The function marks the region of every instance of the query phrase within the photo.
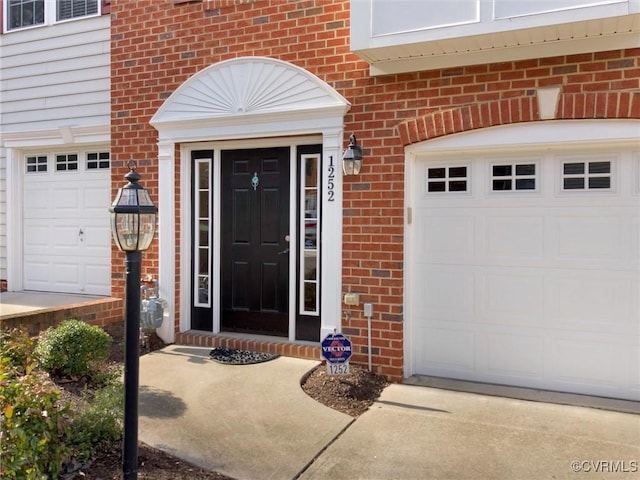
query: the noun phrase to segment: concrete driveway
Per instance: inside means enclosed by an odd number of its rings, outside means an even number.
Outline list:
[[[174,345],[140,358],[140,440],[203,467],[215,470],[240,480],[343,479],[389,480],[460,479],[553,479],[640,478],[640,415],[598,409],[519,400],[409,385],[390,385],[369,411],[355,419],[318,404],[300,389],[300,378],[319,362],[283,357],[257,365],[235,366],[217,364],[208,358],[209,349]]]
[[[510,479],[529,479],[640,478],[640,416],[587,408],[526,401],[405,385],[390,385],[376,403],[327,448],[300,478],[305,479]]]

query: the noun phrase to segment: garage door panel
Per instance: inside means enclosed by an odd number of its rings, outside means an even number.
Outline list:
[[[37,219],[50,218],[51,214],[52,206],[50,193],[48,187],[42,187],[42,186],[25,183],[24,190],[24,216],[25,220],[32,219]]]
[[[24,235],[25,249],[36,254],[43,254],[47,252],[49,247],[50,229],[47,225],[35,224],[32,222],[25,222],[24,229]]]
[[[29,290],[41,290],[46,291],[51,282],[50,275],[50,267],[49,263],[46,259],[40,260],[37,258],[27,258],[25,261],[24,278],[25,288]]]
[[[575,390],[596,390],[601,395],[610,395],[617,396],[621,391],[630,390],[634,388],[629,380],[633,371],[633,361],[637,364],[640,359],[631,357],[633,349],[639,347],[620,341],[618,337],[603,335],[596,336],[574,333],[553,339],[549,343],[547,354],[547,371],[556,384],[569,384],[575,386]],[[610,368],[613,364],[617,368]]]
[[[454,321],[466,318],[472,318],[475,308],[475,287],[474,274],[472,269],[451,267],[434,267],[423,271],[417,293],[418,308],[420,312],[427,312],[436,317],[449,319]]]
[[[549,286],[548,291],[550,323],[554,328],[593,331],[605,331],[614,330],[621,333],[631,334],[638,323],[637,304],[637,281],[633,279],[633,274],[627,274],[623,272],[605,272],[563,271],[554,273],[548,277]]]
[[[440,376],[452,371],[462,375],[472,374],[475,370],[475,355],[474,336],[473,332],[460,328],[452,328],[448,324],[440,322],[430,322],[428,328],[421,329],[418,333],[421,345],[417,368],[429,371],[431,375]]]
[[[508,325],[538,324],[542,326],[544,319],[544,304],[545,288],[543,275],[535,272],[531,273],[521,269],[503,270],[494,269],[487,273],[477,273],[483,277],[485,300],[481,311],[484,323],[490,324],[497,323]]]
[[[516,258],[519,262],[528,261],[540,261],[544,255],[544,217],[538,213],[534,213],[518,215],[506,215],[498,216],[492,211],[485,214],[485,248],[481,250],[485,252],[484,261],[489,263],[506,258],[511,261]]]
[[[80,198],[81,191],[78,187],[68,188],[58,186],[58,187],[53,188],[51,193],[55,193],[52,198],[53,201],[54,215],[62,217],[68,217],[75,214],[77,216],[80,212],[81,205]]]
[[[91,259],[87,259],[84,263],[84,270],[83,274],[84,278],[84,293],[94,295],[109,295],[109,287],[111,276],[111,271],[110,266],[103,263],[91,263]]]
[[[615,262],[619,261],[622,253],[621,219],[608,217],[573,217],[564,216],[554,218],[553,228],[555,244],[554,255],[559,260],[578,260],[583,263],[585,260]]]
[[[479,348],[478,355],[486,364],[482,369],[488,373],[484,380],[499,383],[507,383],[513,382],[513,378],[520,378],[524,377],[533,379],[542,377],[544,364],[543,354],[544,350],[544,338],[528,332],[520,335],[494,332],[487,332],[479,335],[479,344],[485,348]],[[508,382],[506,377],[512,377]]]
[[[424,210],[418,215],[426,220],[417,224],[418,234],[418,242],[422,246],[425,261],[437,263],[459,263],[471,260],[474,255],[474,244],[475,220],[473,216],[466,215],[460,216],[434,216],[430,210]]]

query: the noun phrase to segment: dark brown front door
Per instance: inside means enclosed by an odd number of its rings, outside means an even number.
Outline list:
[[[288,309],[289,299],[289,166],[290,158],[289,147],[278,148],[223,151],[221,157],[222,209],[221,232],[221,326],[223,331],[236,331],[288,337],[289,319]]]

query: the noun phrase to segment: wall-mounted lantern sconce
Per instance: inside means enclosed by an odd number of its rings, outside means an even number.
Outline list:
[[[363,158],[362,153],[362,149],[356,142],[356,137],[353,133],[349,138],[349,144],[343,155],[342,160],[343,171],[344,175],[359,175],[362,165]]]

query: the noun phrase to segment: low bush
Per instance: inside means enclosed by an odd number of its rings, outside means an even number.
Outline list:
[[[0,478],[6,479],[35,480],[56,478],[70,451],[65,441],[68,431],[68,416],[70,412],[69,404],[59,405],[59,392],[50,386],[44,377],[37,372],[33,363],[25,367],[24,375],[19,375],[17,369],[0,371]],[[9,357],[2,356],[3,364],[10,362]]]
[[[35,353],[42,367],[49,373],[71,377],[90,377],[98,371],[101,363],[105,361],[109,353],[109,349],[112,339],[106,332],[98,327],[76,320],[68,320],[55,327],[49,328],[40,338],[35,349]]]
[[[122,435],[123,423],[123,383],[112,383],[98,390],[89,398],[85,396],[85,401],[82,407],[76,412],[68,438],[68,443],[74,453],[74,457],[81,463],[85,463],[101,446],[120,439]]]
[[[3,370],[8,370],[15,371],[19,374],[24,375],[28,364],[32,362],[33,351],[35,343],[28,335],[25,331],[18,329],[12,329],[8,330],[0,330],[0,357],[2,361]]]
[[[59,326],[48,330],[35,346],[26,333],[18,330],[0,332],[0,478],[10,480],[42,480],[71,475],[80,466],[88,461],[101,447],[121,438],[123,422],[123,398],[122,369],[107,366],[105,361],[112,338],[101,329],[76,321],[67,321]],[[38,365],[39,361],[50,372],[72,376],[83,376],[92,380],[80,398],[72,403],[60,401],[60,392]]]

